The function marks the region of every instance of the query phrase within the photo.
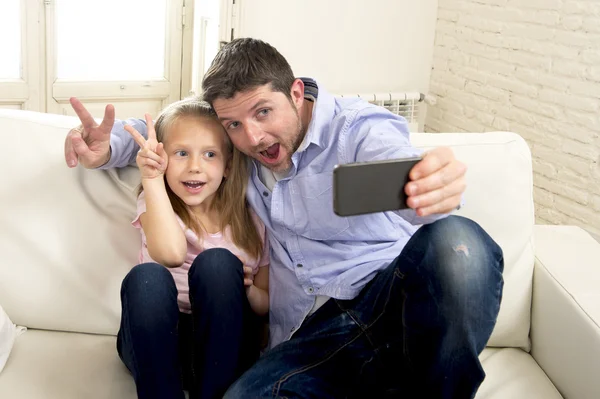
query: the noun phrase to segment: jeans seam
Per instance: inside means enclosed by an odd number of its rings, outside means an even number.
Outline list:
[[[191,371],[192,379],[189,389],[195,392],[197,391],[196,360],[197,355],[196,352],[196,316],[194,310],[194,301],[190,281],[191,283],[191,277],[188,271],[188,293],[190,301],[192,327],[192,337],[190,346],[191,358],[190,367]],[[190,271],[192,270],[190,266]]]
[[[126,305],[124,306],[127,310],[122,317],[126,319],[124,325],[126,326],[126,330],[125,334],[126,334],[130,344],[131,353],[133,364],[135,368],[134,374],[137,380],[139,369],[138,371],[137,358],[135,353],[133,341],[131,333],[131,329],[129,323],[129,319],[128,298],[125,290],[123,295],[124,301]]]
[[[365,332],[361,329],[359,333],[354,337],[334,351],[325,356],[324,358],[318,361],[290,372],[281,377],[274,385],[272,389],[272,396],[276,398],[285,399],[279,396],[279,390],[281,389],[281,385],[287,380],[295,375],[299,374],[314,368],[326,362],[331,359],[342,350],[362,336]]]

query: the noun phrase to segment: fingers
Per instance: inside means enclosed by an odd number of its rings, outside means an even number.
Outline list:
[[[158,154],[151,150],[147,148],[143,148],[143,149],[139,151],[137,156],[138,158],[138,164],[150,166],[154,167],[157,169],[162,170],[166,169],[164,159]]]
[[[247,266],[243,266],[244,280],[244,284],[245,286],[249,286],[253,285],[253,279],[254,277],[253,272],[251,267]]]
[[[441,202],[432,205],[424,208],[417,208],[417,215],[422,216],[420,217],[427,216],[433,214],[441,214],[448,213],[456,209],[460,203],[461,199],[461,195],[457,195],[452,197],[447,198]]]
[[[113,105],[109,104],[108,104],[105,109],[105,113],[102,121],[100,125],[100,130],[104,133],[110,135],[110,133],[113,127],[115,118],[115,110]]]
[[[66,163],[67,163],[68,167],[72,168],[77,165],[78,158],[73,147],[72,140],[72,135],[79,135],[75,129],[70,130],[65,139],[65,146],[64,150]]]
[[[73,150],[76,154],[76,158],[81,157],[85,157],[90,151],[89,147],[83,139],[79,134],[75,134],[71,136],[71,142]]]
[[[466,187],[466,182],[463,176],[454,181],[437,189],[425,193],[417,196],[412,196],[407,199],[408,206],[414,209],[424,209],[433,207],[444,202],[448,199],[458,197],[458,202],[449,208],[449,211],[457,207],[460,201],[460,198]]]
[[[124,128],[133,138],[140,148],[144,148],[146,144],[146,141],[144,137],[135,129],[131,126],[129,125],[125,125]]]
[[[152,139],[156,140],[156,132],[154,126],[154,124],[150,115],[149,114],[145,114],[145,119],[147,127],[148,137],[148,139]]]
[[[438,213],[447,213],[455,209],[460,203],[461,197],[466,187],[465,175],[466,171],[466,165],[456,159],[451,149],[445,147],[437,148],[426,154],[421,162],[414,166],[410,173],[411,182],[406,184],[405,191],[408,196],[407,205],[416,210],[418,216],[423,216]]]
[[[435,170],[432,174],[424,176],[421,179],[407,183],[405,189],[406,194],[410,196],[416,196],[436,190],[440,189],[451,184],[465,175],[466,171],[466,166],[461,162],[455,160],[450,163],[445,164],[441,169]],[[435,164],[437,161],[433,161]]]
[[[160,157],[164,159],[166,156],[166,154],[164,150],[164,146],[163,143],[158,143],[155,151]]]
[[[410,175],[411,180],[418,180],[435,172],[454,160],[454,155],[451,149],[447,147],[440,147],[424,154],[423,159],[412,168]]]
[[[83,125],[84,129],[88,130],[96,126],[96,122],[92,116],[78,99],[74,97],[70,97],[70,103]],[[114,121],[114,108],[113,110],[113,123]],[[112,124],[111,127],[112,129]]]

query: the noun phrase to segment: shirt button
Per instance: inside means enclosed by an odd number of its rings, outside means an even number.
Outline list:
[[[296,265],[296,267],[301,268],[303,267],[303,264],[299,263]]]
[[[308,290],[309,293],[313,293],[314,291],[313,287],[309,287]]]
[[[263,195],[264,197],[268,197],[269,193],[267,191],[263,191]]]

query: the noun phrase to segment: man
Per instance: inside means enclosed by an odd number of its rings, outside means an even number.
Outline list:
[[[503,262],[502,251],[476,223],[461,217],[447,215],[459,206],[465,187],[465,168],[447,147],[432,150],[412,169],[406,191],[411,209],[350,217],[337,217],[332,210],[332,171],[335,164],[412,157],[420,152],[410,145],[406,120],[361,100],[335,98],[313,80],[295,78],[285,58],[268,44],[256,39],[237,39],[221,48],[203,81],[204,98],[212,105],[234,145],[253,159],[247,199],[268,228],[271,246],[270,313],[271,349],[227,391],[226,398],[293,398],[308,397],[329,398],[398,396],[432,398],[472,398],[485,376],[477,356],[485,346],[495,324],[501,299]],[[121,167],[133,162],[138,148],[119,122],[113,125],[114,109],[107,107],[104,121],[98,127],[78,101],[71,101],[84,126],[70,131],[65,144],[65,156],[70,167],[79,162],[88,167]],[[142,121],[132,121],[140,131],[145,130]]]

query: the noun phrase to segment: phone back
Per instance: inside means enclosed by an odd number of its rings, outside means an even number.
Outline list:
[[[407,208],[406,201],[407,197],[404,190],[404,186],[409,180],[409,173],[413,166],[421,160],[421,158],[402,159],[337,165],[334,169],[333,176],[333,202],[334,212],[340,216],[349,216],[377,212],[403,209]]]

